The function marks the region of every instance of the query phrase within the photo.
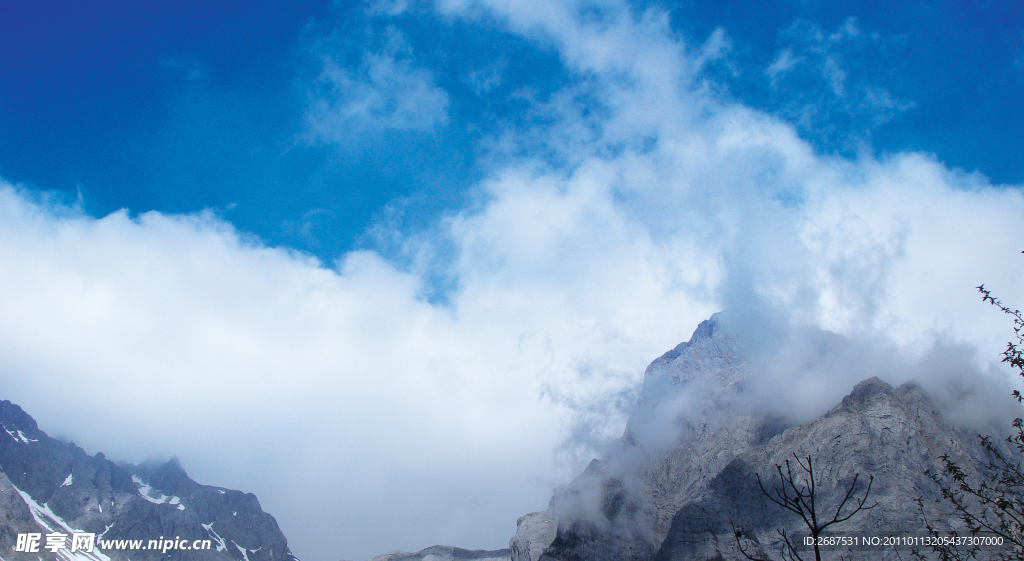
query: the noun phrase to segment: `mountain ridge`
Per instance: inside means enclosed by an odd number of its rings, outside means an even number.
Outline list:
[[[653,361],[646,371],[640,396],[622,437],[605,456],[592,462],[580,476],[553,494],[548,510],[522,517],[510,545],[511,561],[704,561],[743,558],[733,526],[741,528],[745,547],[766,559],[779,559],[782,544],[778,529],[793,533],[807,530],[796,517],[769,502],[757,484],[758,476],[770,487],[779,484],[775,466],[809,456],[817,464],[821,498],[825,502],[859,474],[861,478],[873,477],[872,498],[880,504],[836,528],[843,531],[923,531],[924,524],[915,501],[920,497],[929,510],[929,519],[957,523],[955,513],[944,503],[934,482],[925,473],[942,473],[941,455],[950,452],[973,477],[990,458],[975,436],[944,421],[925,391],[913,381],[895,387],[875,377],[867,378],[819,418],[800,424],[773,415],[748,393],[753,367],[740,343],[717,314],[698,326],[691,338]],[[896,559],[890,551],[845,551],[847,559]]]
[[[769,502],[760,488],[780,485],[775,466],[810,457],[816,466],[821,502],[827,509],[855,477],[872,478],[871,500],[878,504],[837,529],[849,532],[920,532],[925,514],[933,521],[956,523],[956,517],[926,473],[942,473],[941,454],[949,453],[973,478],[990,458],[975,436],[946,422],[925,391],[913,381],[895,387],[874,376],[863,380],[819,417],[800,424],[773,413],[752,387],[757,362],[748,359],[749,347],[731,331],[719,313],[700,323],[690,338],[660,356],[647,367],[637,401],[621,436],[601,458],[595,458],[577,478],[554,491],[548,509],[520,516],[507,550],[470,550],[438,544],[415,552],[391,551],[368,561],[719,561],[743,558],[743,550],[765,560],[781,558],[780,528],[792,535],[805,529],[799,519]],[[255,495],[194,482],[177,460],[139,465],[112,463],[101,452],[89,457],[78,445],[50,438],[20,406],[0,400],[0,550],[11,552],[4,561],[58,560],[48,549],[33,553],[15,551],[18,533],[90,532],[105,540],[209,540],[211,549],[110,549],[89,553],[60,551],[62,561],[296,561],[274,517],[264,511]],[[843,551],[847,559],[896,559],[894,551]]]
[[[0,511],[6,516],[0,520],[0,549],[11,552],[8,561],[56,558],[57,553],[41,547],[39,553],[15,552],[17,534],[58,532],[68,534],[76,531],[96,534],[96,556],[78,555],[82,561],[135,560],[297,561],[290,551],[274,517],[264,512],[254,494],[199,484],[190,479],[176,459],[157,465],[116,464],[100,453],[90,456],[77,445],[50,438],[20,406],[5,400],[0,405],[0,489]],[[165,539],[179,543],[210,540],[210,549],[147,549],[150,540]],[[141,540],[140,548],[102,550],[98,547],[100,538],[111,542]],[[64,558],[77,558],[68,548],[57,550]]]

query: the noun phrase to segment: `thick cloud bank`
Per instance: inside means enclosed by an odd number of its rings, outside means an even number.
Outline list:
[[[194,479],[258,493],[264,507],[278,518],[297,555],[309,561],[362,558],[396,548],[415,550],[436,542],[486,548],[504,547],[520,514],[544,508],[552,487],[563,482],[602,443],[619,435],[644,367],[717,310],[767,309],[791,323],[816,326],[935,361],[934,341],[957,347],[966,367],[988,371],[1010,333],[1003,317],[981,302],[973,287],[984,282],[1010,302],[1020,293],[1023,200],[1017,187],[990,186],[985,178],[948,169],[926,154],[864,155],[854,160],[818,156],[786,123],[721,99],[699,78],[701,65],[719,51],[683,45],[658,13],[635,14],[616,4],[590,15],[560,3],[542,2],[514,12],[479,4],[439,6],[447,17],[493,21],[559,52],[575,82],[530,110],[535,118],[488,139],[481,155],[488,173],[470,209],[439,218],[429,230],[400,238],[401,252],[352,251],[330,267],[284,249],[264,247],[214,215],[112,214],[98,220],[7,183],[0,192],[0,393],[37,417],[43,429],[114,458],[133,460],[177,454]],[[367,80],[327,75],[337,87],[358,84],[349,97],[378,99],[372,88],[406,83],[370,72]],[[833,394],[829,368],[817,367],[801,380],[809,399]],[[433,298],[436,278],[450,279],[444,298]],[[432,107],[444,109],[444,94],[430,86]],[[325,131],[339,119],[333,109],[323,111]],[[921,367],[920,377],[955,375]]]

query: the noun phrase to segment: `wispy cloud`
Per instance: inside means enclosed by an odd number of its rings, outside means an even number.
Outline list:
[[[503,75],[508,67],[508,59],[502,58],[485,67],[474,70],[467,74],[464,78],[464,82],[471,87],[477,95],[482,95],[492,90],[501,84],[503,80]]]
[[[872,75],[851,63],[850,59],[871,56],[879,58],[900,39],[862,31],[855,19],[849,18],[834,31],[828,32],[812,22],[800,20],[793,23],[781,38],[785,44],[765,70],[775,99],[781,105],[780,114],[796,123],[803,135],[833,148],[848,149],[857,143],[869,140],[874,130],[898,117],[902,113],[914,107],[913,101],[896,99],[881,84],[879,76]]]
[[[177,74],[185,80],[191,82],[203,79],[208,75],[208,68],[200,62],[191,58],[167,58],[160,61],[161,65],[170,72]]]
[[[322,57],[322,70],[309,96],[309,104],[305,119],[307,138],[314,141],[348,144],[364,142],[363,135],[378,133],[388,130],[405,130],[429,132],[446,123],[449,99],[446,93],[436,85],[431,72],[415,66],[409,49],[400,33],[391,29],[386,45],[382,50],[365,54],[359,68],[347,69],[329,54]]]

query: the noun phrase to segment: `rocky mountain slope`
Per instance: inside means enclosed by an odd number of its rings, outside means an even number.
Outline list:
[[[941,472],[941,456],[948,453],[973,477],[989,458],[975,436],[946,423],[919,386],[909,383],[896,388],[874,377],[861,382],[837,405],[812,423],[794,424],[762,404],[752,382],[755,368],[744,346],[716,315],[700,325],[689,340],[666,353],[648,366],[639,398],[621,439],[601,459],[595,459],[578,478],[555,492],[547,510],[522,516],[507,550],[486,551],[434,546],[414,553],[395,551],[369,561],[722,561],[752,557],[760,560],[783,559],[781,529],[792,535],[807,532],[801,520],[767,500],[757,480],[770,490],[781,485],[775,466],[809,457],[814,461],[819,504],[824,512],[835,507],[855,477],[872,480],[869,508],[835,529],[879,535],[922,533],[924,525],[916,500],[922,497],[929,520],[940,525],[957,524],[957,516],[940,500],[938,488],[925,472]],[[100,454],[89,456],[77,446],[50,438],[15,404],[0,400],[0,538],[1,561],[34,561],[60,558],[66,561],[144,561],[149,560],[296,561],[273,517],[262,511],[255,495],[194,483],[175,460],[159,465],[115,464]],[[907,559],[909,551],[874,549],[830,551],[832,559]],[[72,534],[93,533],[97,538],[92,552],[71,551]],[[24,552],[17,539],[32,532],[42,537],[38,552]],[[44,547],[47,534],[67,534],[66,548],[52,551]],[[192,547],[206,542],[209,549]]]
[[[39,429],[35,421],[18,406],[8,401],[0,401],[0,536],[0,548],[6,561],[54,559],[85,561],[153,560],[294,561],[286,540],[273,517],[262,510],[255,495],[199,484],[190,479],[175,459],[156,467],[115,464],[99,453],[91,457],[76,445],[55,440]],[[16,551],[18,534],[41,533],[38,553]],[[73,533],[91,533],[96,535],[93,552],[71,551]],[[46,548],[46,534],[66,534],[65,548],[52,550]],[[148,540],[160,540],[153,547]],[[209,549],[203,548],[208,539]]]
[[[939,456],[950,451],[962,465],[982,465],[988,458],[975,439],[945,424],[917,385],[907,384],[895,388],[873,377],[857,385],[834,409],[809,425],[794,427],[732,460],[706,487],[699,497],[687,503],[674,515],[669,530],[656,555],[656,560],[741,558],[733,528],[742,529],[744,543],[755,551],[778,554],[784,545],[777,529],[786,528],[790,534],[807,531],[797,517],[766,501],[755,479],[759,473],[769,490],[778,488],[780,482],[772,467],[807,456],[813,458],[819,488],[819,500],[823,511],[833,512],[856,473],[862,478],[874,477],[868,502],[875,506],[858,514],[836,529],[879,536],[913,533],[924,534],[924,522],[915,501],[919,496],[926,501],[930,520],[956,517],[942,502],[936,485],[925,474],[942,472]],[[884,557],[896,558],[892,551],[877,549],[845,553],[847,558],[880,559]]]
[[[467,550],[455,547],[437,545],[415,552],[394,551],[374,557],[367,561],[509,561],[509,550]]]
[[[835,528],[847,532],[923,532],[924,526],[916,499],[923,497],[930,519],[943,524],[957,519],[939,498],[938,487],[924,473],[941,471],[940,455],[949,453],[972,473],[988,459],[975,437],[945,423],[921,389],[912,383],[895,388],[876,378],[863,381],[830,412],[809,424],[788,427],[743,393],[752,370],[740,345],[716,316],[698,326],[692,338],[653,362],[647,369],[639,401],[620,442],[604,457],[591,463],[577,479],[554,494],[548,510],[522,517],[509,547],[512,561],[693,560],[744,559],[736,544],[758,559],[782,559],[780,528],[790,533],[807,532],[800,519],[768,501],[757,485],[758,475],[769,490],[780,486],[775,466],[809,456],[814,460],[820,504],[824,510],[837,504],[856,474],[873,479],[869,502],[878,504]],[[847,559],[897,559],[896,552],[876,549],[844,552]]]

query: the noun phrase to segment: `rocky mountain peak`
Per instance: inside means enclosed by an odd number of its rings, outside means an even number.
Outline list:
[[[295,561],[273,516],[263,512],[255,495],[199,484],[191,479],[176,459],[160,464],[133,465],[110,462],[100,452],[91,457],[74,444],[53,439],[38,428],[35,421],[17,405],[5,400],[0,403],[0,532],[0,549],[12,552],[4,557],[7,561],[37,561],[41,559],[63,559],[67,561],[172,561]],[[56,555],[42,548],[38,553],[14,552],[17,534],[37,533],[44,535],[54,532],[95,534],[97,551],[88,555],[62,550]],[[211,547],[200,550],[175,548],[165,551],[149,547],[151,541],[166,537],[185,540],[188,544],[205,542]],[[121,543],[121,547],[104,547],[101,541]]]
[[[851,393],[843,398],[828,414],[843,412],[855,413],[864,411],[870,408],[873,403],[879,400],[897,400],[896,390],[889,384],[876,377],[872,377],[856,384]]]
[[[17,438],[34,438],[39,431],[38,427],[34,419],[26,413],[18,405],[3,399],[0,403],[0,423],[9,435],[19,430],[22,431],[22,436]]]
[[[622,441],[565,488],[555,492],[548,510],[520,518],[519,530],[510,545],[512,561],[703,560],[743,558],[736,546],[733,525],[743,528],[745,542],[760,559],[779,559],[779,528],[799,533],[802,523],[768,501],[758,487],[757,476],[769,485],[777,484],[775,466],[802,457],[814,460],[823,506],[857,476],[873,478],[872,499],[879,505],[843,528],[847,531],[918,531],[923,527],[915,502],[920,496],[933,502],[935,520],[953,519],[942,505],[935,484],[925,473],[941,471],[939,456],[954,448],[966,466],[985,466],[985,453],[976,438],[946,423],[918,384],[908,383],[895,387],[874,376],[861,382],[825,415],[807,424],[787,427],[744,404],[752,403],[744,382],[753,375],[743,347],[718,314],[698,326],[690,339],[653,361],[646,371],[638,403],[630,417]],[[848,559],[876,559],[878,552],[845,552]],[[819,336],[821,345],[842,337],[828,333]],[[658,445],[656,435],[669,436]]]
[[[681,343],[652,362],[645,371],[645,385],[659,385],[663,383],[682,384],[697,379],[715,379],[724,384],[731,383],[743,358],[735,338],[724,325],[720,314],[716,314],[700,323],[688,341]]]
[[[645,371],[644,379],[635,408],[629,419],[625,433],[627,439],[644,425],[665,414],[655,410],[669,406],[683,395],[700,396],[702,400],[709,401],[715,396],[738,391],[743,380],[749,375],[744,355],[736,339],[725,326],[720,314],[715,314],[709,319],[701,322],[688,341],[681,343],[652,362]]]

